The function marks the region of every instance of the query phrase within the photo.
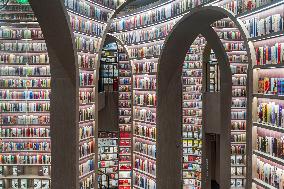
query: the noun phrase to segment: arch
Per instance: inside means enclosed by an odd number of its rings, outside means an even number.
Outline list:
[[[50,58],[51,74],[51,78],[52,82],[51,87],[52,93],[51,102],[51,129],[52,161],[52,171],[51,175],[52,183],[51,187],[55,189],[63,189],[61,188],[75,189],[79,189],[79,149],[79,132],[78,128],[79,106],[79,100],[78,96],[79,92],[79,72],[78,61],[74,39],[74,35],[70,25],[69,16],[62,0],[59,1],[55,0],[48,1],[40,0],[28,0],[35,14],[42,29],[48,49],[48,53]],[[99,53],[99,59],[100,59],[102,47],[103,44],[112,21],[120,11],[122,11],[128,4],[135,0],[128,0],[123,4],[112,14],[104,32]],[[96,102],[94,103],[98,104],[98,91],[96,91]],[[98,112],[96,108],[96,117],[98,117]],[[97,78],[96,82],[97,84],[99,75],[97,74]],[[97,70],[99,70],[99,64],[97,64]],[[96,183],[94,187],[98,187]],[[96,126],[97,131],[98,126]]]
[[[75,54],[74,36],[70,28],[69,17],[64,6],[63,1],[53,0],[46,1],[44,0],[29,0],[31,6],[35,14],[42,29],[48,49],[48,54],[50,58],[51,74],[51,87],[52,93],[51,102],[51,139],[52,151],[51,188],[56,189],[68,188],[69,189],[79,189],[79,169],[78,165],[79,159],[79,143],[78,118],[79,100],[78,96],[79,92],[79,84],[78,80],[79,76],[79,72],[77,58]]]
[[[181,151],[180,147],[182,138],[180,130],[176,129],[178,125],[181,125],[181,110],[182,104],[181,95],[181,84],[180,80],[182,73],[182,64],[187,50],[199,34],[202,34],[214,51],[220,64],[220,72],[221,88],[220,95],[222,100],[222,104],[220,108],[222,115],[221,125],[229,125],[231,118],[230,112],[231,102],[232,77],[228,59],[222,43],[214,30],[210,25],[216,21],[227,17],[233,21],[240,31],[246,47],[249,67],[248,68],[248,82],[251,82],[252,70],[252,60],[255,60],[255,55],[252,43],[248,41],[248,33],[245,27],[241,21],[235,17],[233,13],[222,8],[214,6],[206,6],[197,8],[183,17],[174,27],[172,31],[167,37],[159,60],[158,69],[157,94],[157,134],[157,188],[169,189],[174,188],[181,188]],[[223,166],[220,174],[220,189],[230,188],[230,161],[230,128],[228,127],[221,130],[221,153],[220,162],[229,162]],[[247,112],[251,112],[251,100],[249,97],[248,102]],[[247,125],[250,125],[251,116],[247,115]],[[247,129],[247,138],[250,138],[251,132]],[[248,96],[251,97],[251,89],[249,89]],[[250,153],[247,152],[247,158],[250,159]],[[250,168],[248,162],[247,173]],[[248,178],[246,183],[250,183]],[[247,143],[248,147],[251,144]],[[203,166],[206,166],[204,161]]]

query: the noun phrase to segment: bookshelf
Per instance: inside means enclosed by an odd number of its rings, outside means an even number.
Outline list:
[[[249,86],[247,85],[248,63],[248,59],[246,45],[242,39],[242,35],[236,25],[230,24],[231,20],[227,19],[224,19],[220,21],[213,24],[215,30],[222,42],[225,50],[228,56],[232,78],[232,94],[231,117],[231,125],[228,126],[231,128],[231,188],[246,188],[247,158],[247,135],[246,131],[247,121],[247,98],[248,90]],[[224,27],[229,25],[233,28]]]
[[[133,58],[132,62],[133,94],[133,123],[132,127],[134,135],[133,136],[133,152],[132,156],[133,160],[133,188],[143,188],[147,187],[152,188],[156,187],[155,179],[156,181],[156,145],[155,147],[156,139],[156,131],[155,127],[156,119],[156,112],[155,108],[156,104],[156,96],[155,92],[156,86],[156,78],[155,73],[157,70],[157,64],[156,59],[134,60]]]
[[[98,165],[99,170],[109,176],[109,187],[112,188],[118,188],[118,183],[119,185],[118,178],[119,171],[118,167],[119,165],[118,148],[118,140],[119,140],[117,132],[99,132],[98,147],[99,145],[99,157],[98,161],[99,167]],[[106,187],[108,186],[108,182],[106,178],[102,174],[101,178],[102,182],[101,184]]]
[[[184,189],[201,187],[202,183],[202,176],[201,178],[202,170],[202,132],[202,104],[203,72],[203,51],[205,47],[206,41],[202,36],[198,36],[195,40],[186,54],[185,59],[183,64],[182,77],[183,91],[182,96],[183,100],[182,105],[182,141],[183,153],[182,170],[183,184],[182,188]]]
[[[279,48],[282,54],[283,28],[283,0],[269,1],[245,1],[241,0],[231,1],[196,2],[190,6],[186,0],[167,1],[160,5],[129,15],[115,19],[112,30],[115,36],[127,44],[133,64],[134,74],[131,81],[145,83],[154,83],[157,71],[153,71],[157,64],[158,58],[162,57],[161,51],[164,47],[165,39],[170,33],[173,28],[172,22],[177,24],[185,14],[190,14],[194,10],[201,8],[201,4],[221,7],[234,13],[234,18],[240,19],[247,28],[250,38],[246,41],[254,45],[257,57],[254,67],[254,95],[253,110],[249,109],[250,101],[245,102],[250,96],[250,90],[245,84],[251,82],[247,77],[250,58],[243,52],[249,50],[244,48],[244,39],[240,39],[241,33],[236,26],[231,26],[232,22],[228,23],[224,20],[220,21],[221,26],[214,28],[221,40],[227,52],[233,76],[232,105],[230,109],[234,119],[230,127],[233,147],[240,147],[232,159],[232,167],[235,167],[235,172],[246,172],[246,175],[232,175],[233,183],[245,183],[243,177],[253,175],[253,187],[273,188],[272,183],[265,183],[262,178],[255,174],[255,168],[251,174],[249,168],[251,164],[249,159],[253,158],[253,164],[263,165],[281,170],[281,166],[275,164],[266,156],[255,153],[251,156],[249,143],[253,143],[254,152],[258,149],[257,142],[263,133],[268,133],[267,137],[272,137],[275,141],[282,128],[274,124],[258,122],[256,110],[264,105],[275,108],[282,105],[283,96],[281,92],[275,94],[275,85],[271,91],[263,94],[257,90],[259,84],[264,83],[277,82],[281,83],[282,74],[274,75],[275,70],[282,70],[282,57],[275,53]],[[98,46],[84,48],[79,44],[98,44],[104,32],[109,15],[117,5],[104,1],[99,1],[95,3],[91,1],[80,1],[87,7],[91,7],[95,12],[98,7],[105,13],[93,18],[94,11],[86,14],[76,9],[73,2],[68,5],[68,11],[72,18],[71,22],[75,33],[80,63],[82,83],[80,87],[85,88],[80,91],[82,104],[81,106],[82,122],[89,123],[93,121],[91,111],[96,93],[91,90],[96,86],[92,82],[92,72],[96,66],[88,66],[95,65],[97,58],[95,50]],[[153,100],[157,98],[156,88],[133,87],[133,120],[139,124],[133,123],[133,128],[139,127],[138,131],[131,137],[137,142],[133,142],[134,153],[140,162],[146,162],[144,156],[155,162],[152,151],[150,153],[143,151],[143,145],[153,149],[158,148],[158,136],[151,133],[157,132],[156,115],[159,113]],[[159,180],[159,176],[149,173],[138,166],[134,171],[138,176],[134,178],[139,182],[145,177],[149,178],[151,183],[155,180]],[[79,32],[78,20],[86,21],[91,20],[93,31],[85,28]],[[144,136],[144,129],[149,129],[151,134]],[[9,18],[9,14],[3,13],[2,18]],[[273,19],[274,24],[266,25]],[[245,171],[238,167],[248,167]],[[148,18],[152,15],[154,19],[139,19]],[[140,101],[146,97],[150,98],[145,101]],[[139,189],[146,186],[134,186]],[[257,76],[266,72],[263,77]],[[250,132],[253,132],[253,138],[250,137]],[[86,131],[92,123],[86,126]],[[86,134],[84,138],[92,137]],[[240,159],[240,155],[247,158]],[[162,17],[155,16],[161,13]],[[254,116],[251,121],[250,115]],[[242,163],[236,165],[237,161]],[[173,10],[170,14],[168,10]],[[33,20],[32,16],[28,18]],[[248,160],[244,163],[244,159]]]
[[[132,137],[133,133],[132,126],[133,119],[132,102],[132,85],[133,87],[132,78],[132,69],[131,64],[129,60],[127,51],[123,46],[118,43],[118,60],[119,66],[118,64],[119,76],[119,87],[118,91],[119,95],[119,185],[119,189],[130,189],[132,186],[132,173],[133,167],[131,152],[132,154]]]
[[[19,4],[15,1],[9,1],[7,5],[1,12],[0,16],[3,24],[0,28],[1,51],[0,72],[0,86],[1,100],[0,107],[1,113],[0,117],[1,123],[0,133],[1,141],[1,158],[0,167],[1,171],[0,188],[50,188],[51,149],[50,136],[50,72],[49,59],[45,42],[41,29],[37,21],[29,4]]]

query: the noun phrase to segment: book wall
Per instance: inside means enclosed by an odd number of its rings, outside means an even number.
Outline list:
[[[281,181],[282,171],[282,166],[280,162],[270,158],[279,158],[281,156],[277,150],[277,146],[281,144],[281,132],[278,132],[279,119],[276,117],[281,115],[281,100],[278,99],[281,92],[276,92],[281,90],[281,75],[280,71],[282,46],[281,43],[283,39],[280,34],[283,32],[283,1],[257,1],[249,6],[238,6],[242,8],[238,11],[239,17],[244,22],[249,34],[249,40],[254,42],[256,57],[254,64],[253,77],[253,91],[254,93],[252,113],[252,131],[253,135],[252,140],[252,150],[253,154],[252,161],[252,171],[253,184],[252,188],[278,188],[282,187]],[[271,110],[273,113],[265,113]],[[237,3],[246,3],[242,1]],[[268,117],[272,115],[272,119]],[[272,129],[276,126],[276,130]],[[277,67],[279,69],[272,69]],[[270,119],[268,121],[266,116]]]
[[[132,71],[131,64],[125,51],[122,46],[118,46],[118,57],[119,67],[118,65],[119,73],[119,91],[118,89],[119,97],[119,181],[118,186],[119,184],[119,189],[130,189],[132,184],[132,154],[131,156],[132,150]]]
[[[157,25],[153,22],[154,25],[139,30],[125,31],[122,33],[115,33],[113,34],[126,44],[129,52],[129,58],[132,62],[132,75],[133,89],[131,90],[132,94],[133,116],[133,121],[131,130],[133,130],[132,142],[133,150],[129,152],[132,160],[132,187],[139,189],[145,188],[150,189],[156,189],[156,82],[157,62],[163,46],[163,40],[172,28],[173,23],[162,23]],[[164,15],[159,15],[153,11],[152,15],[156,14],[161,20]],[[149,18],[143,17],[144,21]]]
[[[103,23],[107,22],[110,17],[112,10],[108,8],[94,2],[86,0],[65,0],[64,2],[67,9],[68,13],[71,13],[80,17],[84,17],[90,20],[97,21],[95,22]]]
[[[81,189],[91,189],[95,187],[94,184],[96,181],[95,174],[95,170],[97,166],[96,158],[98,146],[97,140],[96,119],[96,110],[95,106],[96,90],[97,90],[96,83],[97,73],[96,69],[98,61],[98,55],[101,44],[102,36],[106,27],[107,22],[114,10],[106,6],[112,6],[114,1],[110,1],[104,0],[100,1],[78,0],[65,0],[64,3],[70,18],[71,28],[73,29],[75,40],[75,44],[77,52],[79,67],[79,128],[80,132],[79,141],[79,181]]]
[[[242,20],[246,26],[247,29],[252,40],[255,39],[263,38],[265,36],[271,36],[279,34],[283,31],[283,16],[284,4],[277,6],[262,12],[246,17],[245,16]]]
[[[232,21],[226,18],[217,22],[213,24],[214,28],[222,42],[225,50],[227,53],[230,65],[232,76],[232,95],[231,118],[231,184],[231,188],[246,188],[246,170],[247,164],[246,157],[247,141],[246,137],[247,109],[247,81],[248,59],[244,42],[238,29]]]
[[[113,188],[118,188],[118,163],[119,159],[118,158],[118,133],[116,132],[99,132],[98,145],[99,151],[98,158],[99,156],[98,163],[98,167],[101,172],[105,173],[106,174],[100,176],[103,178],[100,178],[102,182],[101,184],[106,187]],[[107,174],[109,177],[109,182],[108,184],[108,180],[106,177]]]
[[[137,44],[142,43],[149,42],[151,41],[164,39],[169,33],[170,32],[177,21],[179,19],[175,19],[170,22],[167,22],[159,24],[146,28],[129,31],[120,33],[114,33],[115,37],[116,36],[127,45]]]
[[[156,99],[156,80],[157,64],[158,58],[147,58],[149,59],[137,60],[138,59],[132,60],[133,86],[133,126],[132,124],[133,134],[133,187],[139,189],[143,188],[156,189]]]
[[[19,4],[13,0],[0,12],[0,18],[3,24],[0,27],[0,38],[1,42],[0,49],[0,100],[0,127],[1,150],[0,157],[0,188],[4,189],[8,188],[17,189],[38,188],[50,189],[51,150],[50,135],[50,70],[46,44],[40,27],[29,4]]]
[[[128,46],[129,52],[130,55],[129,55],[131,59],[146,59],[156,58],[160,56],[161,52],[161,51],[163,47],[164,40],[159,40],[161,41],[156,41],[143,44],[133,45],[132,46]]]
[[[238,17],[244,17],[252,13],[256,12],[260,12],[268,8],[271,8],[282,4],[284,3],[280,0],[255,0],[251,1],[243,0],[235,0],[231,1],[227,0],[223,0],[213,4],[223,8],[231,11]]]
[[[200,36],[195,39],[195,40],[188,51],[185,58],[183,65],[182,81],[183,89],[182,95],[183,99],[182,108],[183,113],[182,118],[182,140],[183,156],[182,165],[183,189],[200,189],[202,184],[201,178],[202,142],[202,99],[203,57],[203,52],[205,47],[206,41],[204,37]]]
[[[119,83],[118,79],[119,75],[118,70],[118,51],[116,43],[110,43],[103,49],[100,62],[100,77],[101,87],[100,91],[118,91]],[[113,48],[112,48],[108,46],[113,46]]]
[[[284,157],[282,153],[283,133],[283,117],[284,115],[282,109],[284,100],[282,96],[283,94],[283,58],[283,37],[267,38],[265,37],[261,40],[254,42],[257,57],[253,68],[254,80],[253,90],[254,94],[253,103],[253,161],[254,166],[253,169],[253,188],[259,188],[265,186],[272,188],[279,188],[283,187],[283,159]],[[277,179],[269,179],[266,173],[270,173],[271,177]]]
[[[143,28],[148,27],[151,25],[155,25],[162,22],[167,22],[175,18],[175,17],[179,17],[181,16],[189,10],[207,3],[211,1],[209,0],[178,0],[174,1],[169,1],[161,6],[151,8],[148,10],[142,11],[131,16],[125,16],[115,19],[115,20],[111,27],[111,32],[127,31],[131,30],[135,30],[139,28]]]

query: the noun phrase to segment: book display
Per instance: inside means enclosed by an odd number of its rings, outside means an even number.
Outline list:
[[[178,173],[174,168],[172,173],[181,174],[178,185],[182,185],[182,189],[201,189],[210,182],[216,181],[221,186],[228,184],[229,178],[224,182],[217,178],[224,173],[218,170],[214,171],[223,158],[218,157],[218,145],[224,147],[224,172],[230,172],[230,189],[283,189],[284,185],[284,19],[284,0],[162,0],[143,4],[138,1],[114,0],[63,0],[68,16],[68,25],[73,33],[72,41],[78,63],[79,105],[76,111],[78,115],[79,147],[76,152],[79,159],[79,166],[78,180],[80,189],[94,189],[102,185],[120,189],[163,189],[162,175],[167,177],[167,183],[177,183],[176,179],[171,180],[168,171],[164,171],[165,160],[172,158],[171,166],[181,169]],[[51,73],[47,48],[52,47],[45,38],[33,11],[35,5],[30,5],[20,0],[7,0],[8,4],[2,7],[0,2],[0,112],[0,189],[51,189],[51,148],[51,116],[50,98],[55,96],[51,92]],[[208,123],[202,118],[211,118],[202,108],[213,105],[209,101],[220,96],[229,98],[228,92],[224,92],[226,87],[232,87],[232,97],[230,108],[226,109],[227,100],[221,99],[221,119],[216,116],[214,122],[223,124],[213,129],[206,127]],[[207,37],[212,35],[214,29],[226,54],[221,60],[229,60],[231,75],[227,75],[227,65],[217,59],[221,53],[210,43],[211,53],[207,58],[206,36],[210,42],[217,40]],[[99,110],[113,111],[116,105],[111,122],[117,127],[115,131],[99,132]],[[176,92],[182,87],[182,103],[177,103],[170,110],[161,105],[175,103]],[[185,37],[188,33],[188,39],[177,39],[177,48],[168,46],[177,35]],[[185,42],[192,41],[192,32],[198,36],[192,44],[181,50]],[[219,78],[226,75],[232,80],[231,86]],[[170,136],[181,137],[175,145],[172,140],[167,140]],[[176,145],[175,152],[171,154],[162,146],[164,142],[170,151]],[[182,28],[190,30],[179,33],[178,26],[194,26]],[[171,114],[176,120],[167,121],[166,113]],[[216,148],[205,154],[203,150],[208,146]],[[118,38],[118,42],[109,42],[110,37]],[[213,27],[212,31],[201,31],[207,27]],[[186,53],[185,59],[179,56],[181,52]],[[167,80],[168,87],[160,84]],[[175,83],[178,90],[171,90]],[[215,159],[217,166],[210,166]],[[118,8],[126,2],[126,8]],[[200,21],[193,20],[200,15]],[[169,157],[160,160],[165,154]],[[169,67],[162,67],[172,62]],[[229,138],[224,142],[224,135]],[[180,133],[174,133],[176,128]],[[176,77],[181,81],[175,82]],[[169,48],[173,52],[166,52]]]
[[[239,30],[229,19],[225,19],[217,22],[213,24],[215,30],[222,42],[225,50],[228,56],[229,61],[232,75],[232,95],[231,118],[231,183],[231,188],[246,188],[247,147],[246,131],[247,115],[247,93],[248,89],[247,80],[248,60],[245,46]]]
[[[74,34],[79,66],[80,79],[79,82],[80,86],[79,93],[80,102],[79,111],[79,124],[80,130],[85,131],[92,130],[86,135],[79,135],[80,143],[80,157],[79,161],[80,173],[79,177],[80,189],[90,189],[94,188],[94,183],[96,182],[95,175],[95,170],[97,166],[96,159],[98,146],[97,142],[96,129],[96,116],[95,99],[98,88],[96,80],[97,76],[96,70],[102,38],[106,28],[108,19],[110,19],[111,15],[119,5],[120,5],[125,1],[119,0],[102,0],[98,1],[80,0],[65,0],[64,3],[70,18],[70,21]],[[106,62],[110,60],[108,57],[104,57]],[[117,187],[117,180],[112,185]],[[113,176],[117,179],[117,175]]]
[[[280,57],[282,52],[281,47],[282,38],[276,38],[272,39],[265,40],[265,46],[263,46],[264,41],[256,42],[257,61],[254,67],[254,86],[253,90],[254,94],[253,105],[253,188],[257,188],[265,186],[272,188],[279,188],[283,187],[283,145],[282,147],[283,139],[283,116],[282,105],[283,107],[282,86],[283,68],[276,68],[273,66],[278,66],[282,65],[282,61]],[[266,54],[270,51],[271,55]]]
[[[119,62],[118,66],[119,72],[119,87],[118,91],[119,95],[119,150],[119,184],[118,182],[119,189],[130,189],[132,184],[132,155],[131,157],[132,149],[132,108],[132,71],[131,64],[125,51],[122,46],[118,45],[118,62]]]
[[[177,21],[179,19],[175,19],[170,22],[163,23],[156,25],[153,27],[146,28],[130,31],[132,32],[114,33],[115,37],[116,36],[127,45],[137,44],[149,41],[156,40],[164,39],[169,33],[170,32]]]
[[[253,84],[253,88],[252,121],[252,177],[253,181],[252,188],[279,188],[283,187],[282,170],[283,167],[281,151],[281,139],[282,135],[281,126],[282,122],[281,120],[282,104],[281,97],[282,91],[281,86],[282,76],[281,72],[282,68],[274,69],[282,64],[282,47],[283,37],[280,35],[283,31],[283,1],[263,1],[248,7],[242,12],[251,12],[251,14],[245,14],[243,13],[239,16],[244,23],[248,31],[250,36],[249,40],[253,42],[256,54],[256,59],[253,65]],[[258,7],[264,7],[261,11],[253,11],[254,9],[258,10]],[[241,141],[245,139],[241,137],[235,140]]]
[[[50,70],[46,44],[40,27],[29,4],[18,4],[16,0],[11,0],[4,9],[1,10],[0,17],[2,23],[0,27],[0,38],[1,42],[0,49],[1,53],[0,58],[0,99],[0,112],[1,110],[0,122],[1,126],[0,131],[1,147],[0,160],[0,188],[4,189],[8,188],[15,189],[41,188],[50,189],[51,154],[50,131]]]
[[[118,91],[119,82],[118,79],[118,51],[117,44],[113,42],[114,43],[110,43],[105,46],[102,52],[100,63],[100,84],[101,88],[100,91]]]
[[[197,189],[201,188],[201,181],[202,147],[202,96],[203,58],[203,52],[205,47],[206,41],[204,37],[200,36],[201,37],[196,38],[194,42],[191,46],[186,55],[185,60],[183,64],[183,73],[182,77],[183,91],[183,104],[182,133],[183,161],[182,165],[183,171],[183,189]]]
[[[98,167],[100,171],[108,175],[109,177],[109,188],[118,188],[118,137],[118,133],[114,132],[99,132],[99,137],[98,142],[99,152],[98,157],[99,155],[98,163]],[[100,183],[104,186],[108,186],[107,180],[105,175],[102,175],[102,179],[101,177],[102,183]]]
[[[146,188],[155,189],[156,187],[155,178],[156,180],[156,148],[155,144],[156,140],[156,131],[155,127],[156,119],[156,93],[155,91],[156,87],[156,83],[157,59],[151,58],[153,59],[141,60],[133,60],[133,104],[133,129],[134,133],[133,138],[133,179],[133,188]]]
[[[141,13],[137,13],[131,16],[124,16],[117,19],[115,21],[112,25],[112,29],[111,30],[112,32],[117,31],[124,31],[142,28],[149,26],[153,24],[164,22],[171,20],[176,17],[180,16],[185,13],[189,10],[199,6],[211,1],[207,0],[178,0],[176,1],[169,1],[163,5],[161,6],[150,8],[150,9],[146,11],[142,11]]]
[[[149,89],[156,91],[156,81],[151,70],[150,63],[160,56],[164,43],[164,39],[169,33],[173,27],[172,23],[176,23],[181,17],[174,17],[168,22],[166,18],[159,22],[152,19],[149,15],[155,14],[154,10],[158,12],[163,9],[161,7],[129,16],[127,16],[116,19],[112,29],[114,35],[126,44],[130,53],[130,57],[133,61],[135,69],[137,63],[138,70],[133,71],[134,77],[133,81],[134,99],[134,126],[136,123],[136,119],[153,124],[155,124],[156,116],[156,112],[149,108],[156,105],[155,99],[158,98]],[[219,21],[214,28],[221,39],[229,57],[232,73],[233,82],[232,119],[232,125],[229,126],[232,128],[231,140],[232,144],[232,155],[231,159],[232,163],[232,181],[231,179],[232,188],[245,188],[246,182],[246,110],[246,100],[247,88],[246,84],[247,64],[248,59],[246,55],[246,50],[239,31],[231,22],[225,21]],[[149,128],[147,133],[146,126],[143,125],[137,132],[146,134],[147,138],[137,140],[134,134],[134,159],[135,163],[134,172],[134,187],[136,182],[139,188],[147,188],[150,184],[155,182],[155,176],[154,171],[144,168],[149,166],[149,161],[152,165],[156,165],[147,159],[136,158],[136,151],[145,152],[141,147],[150,147],[155,149],[155,143],[156,135],[151,134],[156,131],[156,128]],[[201,187],[201,167],[195,166],[187,164],[185,169],[188,173],[186,176],[190,179],[184,179],[184,187]],[[212,54],[211,78],[212,82],[210,86],[212,91],[219,91],[218,64]],[[186,108],[191,108],[202,107],[201,103],[186,104]],[[184,124],[188,124],[201,122],[201,120],[191,120],[183,119]],[[202,75],[195,76],[195,74],[203,74],[195,71],[187,73],[189,77],[202,77]],[[182,80],[184,85],[191,85],[191,78]],[[188,90],[202,90],[195,86],[188,86]],[[135,95],[138,92],[136,88],[138,81],[141,88],[139,88],[141,94]],[[199,137],[200,143],[190,143],[186,142],[186,145],[202,145]],[[192,79],[198,85],[202,84],[202,80]],[[140,73],[142,79],[135,77],[135,73]],[[175,3],[165,3],[164,7],[171,6]],[[146,155],[151,159],[151,152],[146,151]],[[196,61],[196,55],[187,61]],[[145,165],[142,171],[139,168],[141,163]],[[197,162],[202,160],[197,158],[192,160]],[[143,82],[147,82],[147,87],[143,86]],[[198,130],[191,128],[193,133]],[[189,153],[198,153],[197,150]],[[189,95],[187,100],[192,100]],[[201,157],[201,150],[198,155]],[[148,88],[147,92],[142,92]],[[142,172],[146,172],[145,177]],[[195,178],[199,179],[199,183]],[[190,160],[184,157],[183,159]],[[156,166],[151,166],[152,169]],[[198,169],[200,174],[198,176]],[[197,69],[197,67],[192,68]]]

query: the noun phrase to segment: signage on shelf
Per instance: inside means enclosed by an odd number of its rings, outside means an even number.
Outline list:
[[[28,0],[18,0],[16,1],[20,4],[27,4],[28,2]]]

